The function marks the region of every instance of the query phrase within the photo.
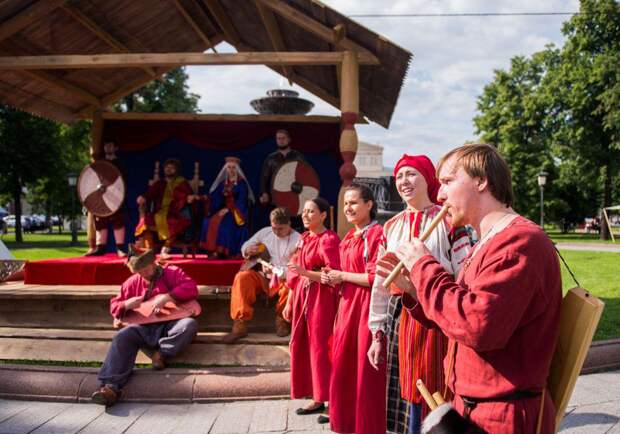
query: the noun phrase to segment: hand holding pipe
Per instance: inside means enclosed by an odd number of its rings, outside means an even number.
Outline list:
[[[443,206],[437,215],[433,219],[430,224],[419,239],[423,242],[428,238],[436,227],[445,216],[448,210],[447,206]],[[401,260],[383,282],[383,287],[388,288],[389,286],[401,271],[404,267],[404,264]]]

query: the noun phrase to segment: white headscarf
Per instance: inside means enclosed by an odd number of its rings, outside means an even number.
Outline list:
[[[251,203],[255,203],[255,198],[251,187],[246,177],[239,164],[234,162],[230,162],[230,164],[235,164],[237,171],[237,183],[240,179],[246,183],[248,191],[248,198]],[[209,194],[213,193],[220,183],[228,179],[226,168],[226,166],[229,162],[225,162],[225,163],[212,184],[209,190]]]

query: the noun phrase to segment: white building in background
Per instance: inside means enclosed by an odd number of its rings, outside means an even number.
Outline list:
[[[383,176],[387,176],[392,175],[390,171],[385,169],[383,165],[383,152],[384,148],[382,146],[360,141],[358,143],[358,149],[354,160],[354,164],[357,169],[356,177],[365,178],[377,178]]]

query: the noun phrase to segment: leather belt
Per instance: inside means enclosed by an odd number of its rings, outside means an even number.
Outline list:
[[[464,414],[465,418],[469,419],[470,412],[474,410],[477,405],[481,403],[496,402],[506,402],[513,401],[541,396],[542,391],[516,391],[511,393],[497,397],[482,398],[478,398],[470,397],[459,395],[463,401],[464,407]]]

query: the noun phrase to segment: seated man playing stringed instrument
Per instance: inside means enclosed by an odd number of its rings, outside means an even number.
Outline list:
[[[290,332],[290,326],[281,315],[286,303],[289,289],[285,284],[286,265],[296,248],[301,237],[299,233],[292,229],[288,212],[283,208],[276,208],[270,214],[270,227],[263,228],[242,245],[241,251],[246,260],[241,269],[236,275],[231,290],[231,304],[230,311],[233,322],[232,331],[222,339],[226,343],[232,343],[247,335],[247,324],[253,317],[253,307],[257,294],[264,292],[270,298],[278,294],[278,301],[276,307],[276,334],[281,337],[287,336]],[[259,260],[269,256],[269,262]],[[261,267],[258,271],[253,269],[257,265]]]
[[[119,295],[110,300],[110,311],[114,319],[115,326],[124,326],[114,338],[98,375],[102,387],[92,395],[93,402],[108,406],[113,405],[119,398],[121,389],[127,382],[132,372],[139,348],[151,352],[153,368],[157,370],[165,368],[166,359],[177,355],[192,341],[198,331],[198,322],[190,317],[201,313],[196,301],[198,291],[196,283],[179,268],[171,265],[163,267],[155,262],[155,255],[152,250],[140,251],[130,248],[127,265],[134,274],[122,284]]]

